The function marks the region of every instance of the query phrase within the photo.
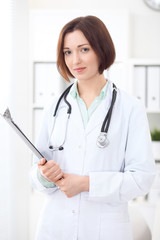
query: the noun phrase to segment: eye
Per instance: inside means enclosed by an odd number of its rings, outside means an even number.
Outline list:
[[[64,55],[70,55],[71,53],[71,51],[67,50],[68,51],[64,51]]]
[[[83,48],[81,51],[84,53],[89,51],[89,48]]]

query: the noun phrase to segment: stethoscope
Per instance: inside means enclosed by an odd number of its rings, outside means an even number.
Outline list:
[[[68,126],[69,119],[71,114],[72,110],[71,104],[67,101],[67,96],[73,84],[71,84],[62,94],[59,99],[55,108],[54,114],[53,115],[54,121],[49,139],[48,144],[49,148],[51,151],[55,151],[60,150],[60,151],[64,149],[64,146],[63,148],[66,139]],[[65,103],[68,105],[67,114],[68,115],[66,123],[65,134],[64,139],[61,145],[60,146],[56,146],[50,145],[52,133],[53,133],[57,116],[57,112],[62,99],[64,98]],[[117,88],[113,82],[113,88],[111,104],[109,109],[106,115],[102,125],[101,130],[96,143],[99,148],[104,148],[108,146],[109,142],[107,135],[110,124],[112,113],[117,94]]]

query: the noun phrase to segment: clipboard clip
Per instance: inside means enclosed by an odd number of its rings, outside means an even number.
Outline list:
[[[8,118],[12,120],[11,115],[9,108],[7,108],[2,116],[5,118]]]

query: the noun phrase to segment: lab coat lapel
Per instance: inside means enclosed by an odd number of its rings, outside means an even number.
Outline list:
[[[72,110],[71,117],[73,117],[75,122],[73,123],[75,124],[80,128],[78,129],[82,129],[83,133],[85,130],[82,117],[78,104],[76,99],[75,99],[69,94],[68,93],[67,99],[71,105],[72,106]]]

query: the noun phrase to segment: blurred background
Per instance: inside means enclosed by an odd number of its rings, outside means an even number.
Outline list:
[[[93,0],[83,0],[79,1],[73,0],[8,0],[0,2],[0,113],[3,113],[7,105],[10,109],[14,120],[34,143],[40,127],[40,121],[44,106],[49,100],[53,96],[62,92],[67,85],[65,81],[60,77],[56,69],[56,48],[59,32],[64,24],[75,17],[89,15],[94,15],[100,18],[106,25],[112,37],[115,44],[117,54],[115,63],[109,70],[105,72],[107,78],[116,83],[117,86],[140,99],[145,105],[150,128],[152,134],[153,152],[156,163],[157,170],[157,174],[151,190],[147,196],[136,199],[129,203],[129,210],[133,228],[134,240],[160,240],[160,230],[159,226],[160,220],[160,1],[156,0],[150,0],[146,1],[142,0],[101,0],[97,1]],[[40,209],[43,207],[44,195],[37,193],[31,188],[29,180],[29,171],[32,165],[32,154],[18,137],[2,118],[0,118],[0,148],[1,152],[0,165],[0,240],[34,240],[35,231]]]

